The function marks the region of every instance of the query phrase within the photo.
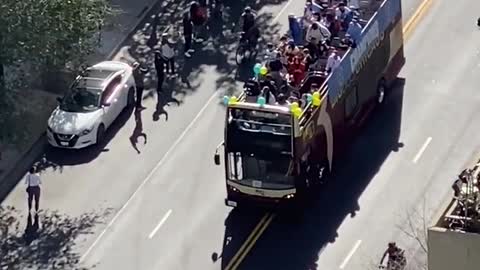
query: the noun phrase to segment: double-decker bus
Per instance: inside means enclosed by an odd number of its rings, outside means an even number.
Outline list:
[[[342,56],[339,66],[330,73],[318,72],[311,72],[307,74],[298,88],[299,92],[308,92],[313,84],[320,86],[316,94],[316,102],[309,102],[300,113],[295,113],[287,106],[248,102],[243,93],[238,99],[228,104],[226,113],[224,142],[217,148],[214,159],[216,164],[220,164],[220,150],[223,145],[225,173],[227,192],[226,205],[234,207],[246,204],[257,204],[275,205],[282,202],[295,200],[316,183],[327,181],[334,160],[354,139],[358,129],[379,104],[383,103],[387,91],[395,80],[405,61],[403,47],[402,16],[401,0],[385,0],[375,6],[375,11],[369,14],[355,47],[348,48]]]

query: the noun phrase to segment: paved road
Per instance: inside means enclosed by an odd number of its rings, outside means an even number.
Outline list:
[[[45,270],[52,262],[63,263],[64,268],[73,268],[81,256],[89,251],[81,263],[99,269],[218,269],[226,264],[258,221],[262,213],[239,213],[224,206],[223,199],[225,195],[222,169],[213,166],[212,153],[222,136],[223,124],[223,110],[219,98],[238,84],[230,78],[236,73],[229,53],[233,48],[234,39],[226,33],[226,37],[216,39],[217,43],[208,45],[198,52],[182,72],[188,72],[189,87],[168,84],[166,90],[174,88],[175,92],[164,94],[160,99],[160,108],[155,115],[156,99],[147,97],[144,104],[147,108],[141,115],[143,131],[149,136],[145,146],[140,138],[138,155],[129,141],[137,123],[134,116],[127,112],[110,133],[111,138],[102,150],[92,149],[77,152],[49,150],[46,157],[56,165],[43,174],[44,183],[40,238],[36,243],[40,248],[33,257],[30,249],[19,244],[1,263],[20,269],[30,264]],[[391,110],[394,117],[386,119],[392,124],[386,126],[382,119],[375,119],[354,153],[371,156],[372,161],[362,167],[366,170],[363,185],[372,179],[371,175],[386,159],[381,171],[370,183],[376,194],[384,188],[386,179],[399,170],[406,176],[399,164],[407,164],[411,157],[405,158],[406,152],[416,152],[426,138],[413,132],[425,129],[426,125],[408,129],[410,133],[404,131],[410,122],[408,116],[424,115],[431,125],[439,125],[450,120],[448,127],[462,123],[463,115],[455,116],[448,114],[440,118],[428,118],[440,106],[452,105],[453,99],[443,95],[443,104],[438,96],[423,85],[425,81],[407,67],[405,71],[406,89],[420,84],[421,91],[398,91],[390,100],[386,110]],[[283,32],[288,12],[300,13],[301,6],[284,1],[262,1],[262,18],[269,23],[268,32]],[[18,219],[24,213],[25,199],[24,188],[20,183],[1,206],[14,205],[19,212],[7,213]],[[338,246],[327,247],[333,261],[352,245],[348,240],[337,240]],[[317,254],[324,241],[312,233],[305,253]],[[360,203],[361,209],[354,221],[374,210],[376,195],[369,195],[368,205]],[[268,233],[275,237],[275,226],[282,226],[282,222],[274,221],[272,228],[267,231],[264,247],[274,243],[281,249],[283,241],[268,240]],[[249,258],[247,262],[260,258],[270,264],[270,258],[283,259],[278,256],[262,257],[262,242],[254,253],[259,256]],[[358,224],[347,221],[341,226],[350,228],[347,233],[339,233],[342,237],[350,233],[358,235]],[[392,145],[398,142],[398,133],[406,145],[397,153],[391,154]],[[451,140],[437,138],[435,133],[430,146],[441,144],[444,150]],[[419,2],[412,1],[404,3],[405,14],[410,13]],[[320,221],[307,220],[304,226],[313,227],[325,226]],[[374,126],[378,127],[374,135],[384,139],[368,140],[368,134],[373,134]],[[240,13],[237,1],[230,1],[238,6],[232,6],[231,13]],[[421,64],[442,61],[431,56]],[[423,57],[433,53],[422,43],[425,53],[419,54]],[[352,191],[343,193],[344,197],[359,197]],[[339,222],[330,218],[331,228],[338,227]],[[268,269],[256,263],[248,269]],[[421,176],[408,169],[416,178],[401,180],[413,181]],[[406,48],[410,56],[419,53]],[[439,158],[438,153],[432,156],[431,163]],[[405,190],[408,186],[417,191],[414,185],[401,185]],[[214,253],[221,257],[213,263]],[[301,263],[316,261],[313,257]],[[165,105],[165,97],[168,97],[169,105]],[[424,166],[423,159],[416,166]],[[161,114],[162,107],[168,116]],[[447,136],[447,131],[437,135]],[[459,159],[467,157],[462,153]],[[399,193],[388,194],[397,197]],[[346,175],[338,179],[348,179]],[[401,205],[405,200],[397,200]],[[22,227],[26,221],[20,220]],[[292,258],[291,254],[282,258]],[[458,148],[454,151],[466,151]]]
[[[480,110],[478,105],[480,96],[478,92],[480,65],[479,47],[480,33],[475,24],[480,3],[459,3],[453,6],[446,1],[434,1],[433,6],[411,37],[406,46],[407,62],[400,75],[405,80],[394,91],[383,108],[368,126],[351,153],[346,159],[346,164],[336,176],[335,182],[325,190],[323,195],[305,215],[301,224],[291,224],[284,218],[280,217],[267,229],[239,269],[343,269],[374,269],[388,241],[394,240],[407,249],[409,256],[419,251],[418,243],[401,232],[421,232],[409,227],[407,215],[417,225],[422,226],[423,216],[428,220],[451,192],[450,185],[453,178],[478,153],[480,124],[477,120]],[[411,264],[409,269],[421,269],[416,261]]]

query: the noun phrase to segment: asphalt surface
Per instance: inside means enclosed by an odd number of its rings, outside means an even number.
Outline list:
[[[451,194],[450,186],[454,178],[479,151],[478,135],[480,124],[476,120],[480,111],[478,105],[480,95],[477,90],[480,80],[478,76],[480,60],[479,52],[480,32],[474,23],[478,15],[474,10],[480,8],[480,3],[460,3],[453,5],[445,1],[434,1],[432,7],[414,32],[406,46],[407,62],[400,75],[403,79],[388,98],[385,105],[374,117],[356,143],[335,177],[333,183],[325,189],[311,208],[307,210],[300,223],[293,223],[286,218],[278,218],[264,233],[239,269],[340,269],[375,269],[388,242],[393,240],[407,250],[407,257],[411,262],[408,269],[422,269],[415,256],[421,256],[417,240],[410,238],[405,233],[421,233],[420,229],[410,227],[422,226],[425,218],[428,224],[431,217]],[[418,240],[426,241],[421,235]],[[408,225],[409,218],[414,225]]]
[[[47,269],[54,263],[63,265],[66,270],[82,265],[99,269],[220,269],[226,265],[261,217],[261,213],[240,213],[224,206],[225,188],[222,168],[213,165],[213,151],[222,139],[224,112],[220,97],[239,86],[232,78],[237,74],[231,52],[234,48],[235,38],[225,30],[225,37],[215,38],[214,43],[198,48],[195,57],[181,68],[182,79],[188,79],[189,84],[167,83],[158,106],[155,95],[144,100],[145,109],[141,114],[143,132],[147,135],[147,144],[141,138],[137,144],[140,154],[131,146],[130,137],[141,130],[132,112],[126,112],[110,132],[109,140],[104,147],[73,151],[50,150],[45,154],[51,165],[42,175],[43,180],[41,226],[36,256],[28,256],[28,247],[18,245],[12,254],[3,258],[2,264],[14,269],[24,269],[28,266],[39,269]],[[293,222],[281,216],[275,219],[239,269],[303,269],[316,263],[324,269],[337,269],[358,239],[363,241],[346,267],[351,269],[377,258],[388,240],[404,238],[394,225],[406,220],[399,216],[422,202],[427,191],[429,205],[436,205],[449,189],[450,181],[476,148],[475,133],[479,129],[473,120],[476,115],[475,71],[478,63],[477,48],[479,32],[474,27],[475,3],[448,6],[444,3],[436,3],[409,40],[406,48],[407,63],[401,75],[405,79],[389,97],[384,107],[366,128],[339,170],[334,183],[327,187],[319,199],[304,215],[302,220]],[[268,34],[285,32],[288,13],[300,13],[303,8],[290,2],[268,1],[260,13],[261,18],[269,23]],[[23,182],[19,184],[1,206],[15,206],[19,212],[6,213],[19,220],[21,227],[25,225],[26,204]],[[420,2],[408,1],[403,3],[405,22]],[[432,140],[416,164],[411,161],[429,136]],[[242,11],[237,1],[230,1],[237,4],[229,10],[231,14]],[[459,20],[455,28],[447,21],[453,17]],[[345,217],[352,212],[356,213],[355,218]],[[454,54],[460,47],[461,55]]]

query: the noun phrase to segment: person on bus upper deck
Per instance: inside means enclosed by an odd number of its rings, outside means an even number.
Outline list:
[[[335,9],[335,15],[337,19],[343,21],[351,11],[346,5],[345,2],[340,2],[336,8]]]
[[[291,63],[289,65],[289,73],[291,76],[291,82],[294,87],[299,86],[299,85],[304,78],[305,76],[305,66],[301,58],[299,57],[295,57]]]
[[[277,50],[282,53],[284,52],[288,44],[288,36],[285,35],[280,38],[279,43],[277,46]]]
[[[265,54],[265,60],[267,64],[275,59],[276,55],[276,51],[274,46],[271,42],[267,43],[267,46]]]
[[[309,49],[307,48],[306,47],[303,51],[303,56],[304,54],[303,61],[303,62],[305,66],[305,70],[308,71],[310,70],[310,64],[311,66],[314,62],[315,61],[311,54]]]
[[[362,27],[357,18],[354,18],[349,24],[349,25],[346,32],[348,34],[355,44],[357,44],[360,38],[362,30]]]
[[[273,94],[268,86],[264,86],[262,89],[261,94],[265,99],[266,100],[266,104],[273,105],[277,102],[276,101],[274,94]]]
[[[341,60],[341,58],[336,49],[333,49],[327,60],[326,71],[326,72],[330,73],[334,71],[340,64]]]
[[[284,55],[287,57],[287,61],[288,60],[292,57],[298,54],[299,53],[299,49],[298,48],[295,44],[293,40],[289,40],[288,43],[288,45],[286,46]]]
[[[328,29],[328,28],[321,24],[314,21],[307,31],[306,37],[306,41],[314,43],[316,45],[320,44],[318,43],[320,42],[328,40],[331,38],[331,33]],[[316,38],[313,41],[312,38]]]
[[[277,98],[276,101],[276,105],[284,106],[288,106],[289,104],[289,103],[286,96],[282,93],[280,93]]]
[[[262,90],[263,89],[266,87],[269,89],[270,93],[271,93],[276,96],[277,94],[277,89],[273,78],[271,74],[267,74],[264,79],[260,82],[260,86]]]
[[[254,78],[248,79],[244,86],[245,91],[247,95],[252,96],[258,96],[260,93],[260,85],[258,81]]]

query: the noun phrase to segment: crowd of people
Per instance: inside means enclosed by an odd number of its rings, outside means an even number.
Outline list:
[[[358,0],[307,0],[302,17],[289,16],[290,33],[280,38],[277,44],[268,43],[264,53],[263,66],[267,69],[267,73],[252,79],[246,82],[245,89],[249,100],[253,100],[263,95],[269,104],[288,104],[295,101],[305,106],[304,97],[309,91],[300,87],[307,74],[313,72],[325,78],[339,66],[343,55],[351,47],[355,47],[362,30]],[[206,1],[193,1],[183,15],[182,21],[184,44],[184,54],[188,59],[194,53],[192,42],[202,42],[204,36],[208,14]],[[167,34],[163,34],[161,41],[155,53],[155,66],[158,84],[159,91],[166,76],[176,76],[175,65],[175,41]],[[256,14],[251,8],[247,6],[240,18],[241,28],[251,47],[256,48],[260,37],[260,32],[256,20]],[[319,85],[313,83],[311,91],[318,90]]]
[[[290,33],[280,38],[278,44],[268,43],[266,48],[264,65],[267,69],[267,73],[263,76],[259,76],[248,81],[245,85],[247,100],[255,102],[258,96],[263,96],[268,104],[288,105],[293,102],[297,102],[303,107],[307,104],[306,96],[317,90],[321,85],[313,84],[307,89],[300,87],[307,74],[313,72],[325,78],[339,66],[343,55],[351,47],[355,47],[362,30],[360,21],[358,1],[354,0],[331,1],[333,0],[317,1],[307,0],[303,17],[299,18],[289,15]]]

